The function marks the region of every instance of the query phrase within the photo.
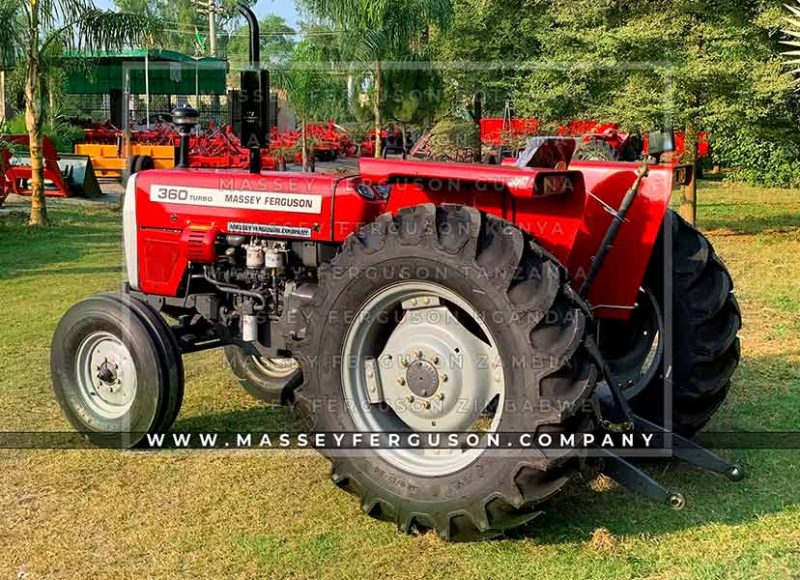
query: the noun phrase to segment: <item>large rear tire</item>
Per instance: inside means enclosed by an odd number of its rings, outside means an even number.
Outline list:
[[[671,268],[665,266],[664,230],[655,247],[634,316],[626,324],[600,322],[600,344],[616,376],[626,379],[623,383],[634,412],[662,426],[668,423],[664,410],[664,389],[672,388],[672,430],[689,437],[704,427],[723,402],[730,388],[732,376],[739,363],[740,347],[737,333],[741,325],[741,313],[734,294],[732,277],[707,238],[669,209],[664,223],[672,235]],[[672,286],[672,367],[665,372],[663,340],[665,324],[664,307],[665,285],[668,281]],[[654,361],[650,359],[648,371],[635,352],[646,354],[639,341],[630,338],[639,336],[655,344],[656,339],[662,342]],[[619,346],[631,344],[630,350]]]
[[[294,392],[298,406],[310,414],[315,432],[387,431],[386,426],[415,431],[467,431],[468,414],[476,413],[487,429],[502,432],[557,432],[577,430],[588,421],[583,404],[592,392],[597,372],[581,346],[587,326],[587,317],[568,286],[565,271],[527,235],[505,222],[467,207],[424,205],[401,210],[396,217],[387,214],[349,237],[331,264],[320,268],[319,288],[308,302],[301,304],[292,348],[301,364],[305,383]],[[493,536],[535,518],[538,505],[558,491],[566,482],[575,465],[576,454],[531,449],[511,451],[458,451],[433,457],[424,452],[383,450],[357,455],[323,450],[332,462],[332,479],[337,486],[357,496],[365,513],[394,523],[403,531],[434,529],[443,539],[462,540]],[[474,350],[496,353],[482,363],[441,366],[455,354]],[[385,370],[396,380],[382,380],[382,403],[372,405],[370,377]],[[503,385],[490,405],[479,387],[487,384]],[[429,338],[449,324],[458,341]],[[401,334],[417,338],[390,352]],[[445,312],[439,323],[426,326],[433,311]],[[389,366],[372,367],[379,360]]]
[[[289,358],[281,358],[277,359],[256,357],[248,354],[238,346],[229,345],[224,348],[224,356],[226,364],[245,391],[257,399],[274,404],[288,404],[292,399],[294,388],[302,382],[302,374],[296,360]]]

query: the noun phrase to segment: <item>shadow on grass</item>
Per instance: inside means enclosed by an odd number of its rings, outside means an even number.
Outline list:
[[[749,215],[733,215],[726,213],[728,215],[701,215],[698,219],[699,226],[705,231],[722,230],[714,235],[726,235],[725,230],[731,231],[730,235],[754,235],[764,233],[783,233],[800,231],[800,210],[796,213],[785,213],[767,216]]]
[[[744,481],[734,483],[721,475],[704,471],[679,462],[654,462],[642,465],[646,471],[669,490],[683,492],[688,506],[680,512],[652,502],[613,484],[600,491],[588,489],[588,480],[578,477],[553,499],[540,507],[545,513],[530,524],[507,534],[508,539],[534,538],[541,543],[555,545],[590,541],[598,528],[605,528],[615,537],[658,536],[713,524],[735,525],[751,522],[770,514],[785,511],[800,503],[796,483],[800,475],[799,450],[748,449],[738,450],[730,449],[717,452],[728,460],[744,465],[747,475]],[[744,357],[728,401],[709,429],[752,431],[761,430],[786,431],[795,428],[800,405],[796,389],[788,388],[798,378],[797,371],[782,357]],[[257,406],[178,420],[172,430],[203,432],[263,432],[300,431],[307,428],[300,417],[289,408],[276,406]],[[776,413],[775,407],[786,409],[786,413]]]
[[[618,538],[662,535],[711,524],[737,525],[758,520],[770,514],[784,511],[798,504],[795,482],[797,450],[750,450],[723,452],[726,457],[741,462],[748,473],[744,481],[733,483],[721,475],[705,472],[678,462],[643,465],[644,469],[669,490],[682,492],[687,500],[687,506],[679,512],[647,500],[613,484],[611,490],[599,492],[588,489],[586,482],[576,482],[541,508],[545,512],[531,524],[509,534],[510,538],[534,537],[543,544],[560,544],[572,542],[590,542],[595,532],[602,527]]]
[[[48,269],[48,274],[71,273],[81,274],[81,268],[74,268],[69,265],[91,253],[119,241],[121,233],[120,217],[110,212],[87,211],[82,208],[72,208],[68,210],[60,209],[51,213],[52,226],[29,228],[26,223],[26,218],[14,217],[0,220],[0,238],[3,242],[0,246],[0,280],[7,280]],[[118,271],[121,266],[122,257],[120,257],[120,266],[96,269],[90,267],[86,273],[97,273]],[[61,263],[64,267],[58,268]]]
[[[178,432],[270,432],[297,431],[304,429],[303,419],[294,411],[287,407],[265,405],[261,406],[225,412],[178,419],[171,430]]]
[[[714,451],[727,460],[744,465],[746,476],[742,482],[732,482],[722,475],[705,471],[678,461],[665,461],[640,464],[643,469],[669,490],[683,493],[688,503],[685,510],[676,511],[645,499],[615,484],[603,491],[588,489],[588,481],[574,481],[564,491],[542,507],[545,513],[526,528],[513,532],[510,537],[532,536],[548,544],[591,540],[596,529],[605,528],[615,536],[659,535],[709,524],[733,525],[754,521],[766,515],[790,509],[800,503],[796,485],[800,474],[800,449],[723,449]],[[763,433],[759,441],[775,440],[774,435],[798,430],[797,418],[800,414],[800,372],[791,362],[793,350],[779,356],[743,357],[727,399],[706,431]]]

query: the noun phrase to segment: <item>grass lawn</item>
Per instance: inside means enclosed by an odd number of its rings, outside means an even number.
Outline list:
[[[526,577],[550,578],[797,577],[800,570],[800,451],[738,450],[721,453],[746,465],[749,477],[740,484],[674,464],[657,477],[687,495],[688,508],[677,513],[607,485],[593,492],[587,482],[577,481],[547,506],[546,514],[501,541],[446,545],[433,534],[407,536],[362,514],[355,500],[330,484],[328,463],[313,453],[224,452],[18,451],[0,451],[0,578],[172,577],[176,576],[298,578],[475,578]],[[733,273],[746,324],[741,332],[743,357],[730,398],[711,425],[717,430],[798,431],[800,415],[800,192],[703,182],[699,220]],[[55,227],[29,232],[17,218],[0,218],[0,290],[3,324],[0,328],[0,430],[67,430],[51,392],[49,377],[49,338],[66,308],[92,293],[114,289],[122,281],[121,212],[106,208],[83,208],[54,203],[51,210]],[[186,398],[175,430],[262,430],[291,428],[296,422],[289,410],[264,406],[244,393],[221,365],[221,352],[211,351],[186,357]]]

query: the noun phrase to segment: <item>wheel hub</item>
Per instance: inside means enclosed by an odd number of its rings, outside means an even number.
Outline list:
[[[502,375],[496,351],[461,324],[453,314],[434,297],[425,297],[418,302],[430,306],[419,308],[409,308],[389,338],[380,357],[379,376],[383,398],[407,426],[420,431],[468,431],[489,403],[502,389]]]
[[[416,396],[423,397],[429,397],[434,395],[438,391],[440,379],[437,370],[432,363],[422,359],[417,359],[409,365],[406,375],[406,382],[409,388]]]
[[[502,417],[505,393],[505,377],[498,350],[490,331],[476,310],[459,295],[443,286],[425,281],[414,280],[400,282],[384,288],[368,300],[356,314],[345,338],[342,354],[348,364],[342,366],[342,385],[346,402],[357,430],[371,432],[442,432],[495,431]],[[378,454],[395,466],[418,475],[436,476],[455,472],[472,462],[482,453],[482,449],[380,449]],[[484,412],[495,399],[498,405],[488,424],[483,424]],[[397,306],[402,308],[396,322]]]
[[[108,359],[105,359],[103,363],[98,367],[98,371],[97,378],[104,383],[111,385],[117,384],[118,380],[116,370],[119,366],[115,364],[112,369],[112,364],[109,364]]]
[[[108,420],[123,416],[130,408],[134,401],[137,387],[135,367],[130,353],[125,345],[115,336],[105,331],[93,333],[86,337],[79,347],[76,359],[76,375],[80,394],[86,404],[94,413]]]
[[[603,321],[600,326],[599,345],[620,388],[628,399],[636,396],[650,383],[659,367],[663,354],[664,321],[657,299],[650,290],[641,289],[637,300],[636,307],[629,320],[623,322],[611,321]],[[598,388],[607,389],[607,385],[600,383]]]

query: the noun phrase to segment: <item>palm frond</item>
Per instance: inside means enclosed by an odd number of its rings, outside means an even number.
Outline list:
[[[794,49],[800,48],[800,41],[796,40],[800,38],[800,12],[800,0],[796,0],[797,5],[786,4],[785,7],[795,17],[786,16],[783,20],[790,26],[781,32],[786,36],[779,43]],[[794,58],[800,55],[800,50],[789,50],[782,53],[784,59],[784,65],[788,67],[795,67],[800,63],[800,59]],[[796,77],[800,74],[800,69],[795,68],[788,73]],[[796,79],[797,83],[800,79]]]
[[[143,44],[144,40],[153,37],[158,37],[159,31],[164,29],[159,22],[143,14],[119,13],[95,9],[91,9],[83,14],[79,19],[70,40],[76,49],[88,52],[110,50],[120,50],[124,48]]]
[[[0,69],[6,69],[12,67],[23,50],[24,26],[22,21],[23,13],[18,0],[0,0],[0,22],[2,22],[2,26],[0,26]]]

